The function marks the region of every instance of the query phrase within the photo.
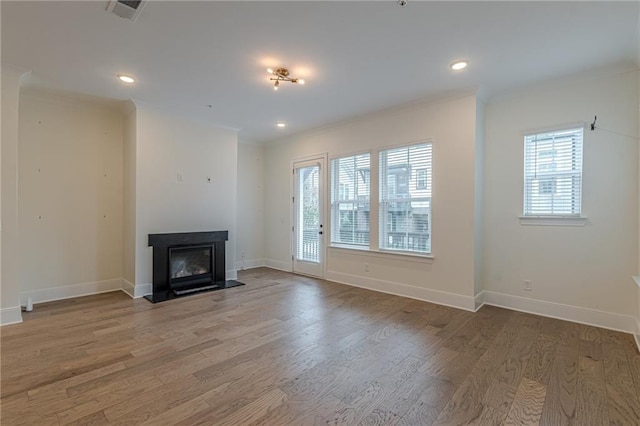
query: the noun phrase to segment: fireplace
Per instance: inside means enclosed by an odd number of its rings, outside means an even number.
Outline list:
[[[225,244],[228,239],[228,231],[212,231],[207,232],[172,233],[168,234],[149,234],[149,246],[153,246],[153,294],[144,297],[155,303],[198,292],[216,290],[244,285],[234,280],[226,280],[225,272]]]
[[[213,282],[214,271],[213,256],[214,245],[203,245],[201,246],[175,247],[169,247],[169,287],[175,290],[186,289],[202,284],[209,284]]]

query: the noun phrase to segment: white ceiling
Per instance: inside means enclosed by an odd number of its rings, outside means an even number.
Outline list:
[[[451,91],[481,88],[492,93],[611,63],[638,61],[638,2],[431,2],[411,0],[405,8],[398,7],[395,1],[299,2],[225,2],[149,1],[135,24],[106,12],[107,1],[61,2],[1,1],[2,64],[32,71],[33,82],[50,88],[114,99],[134,99],[174,110],[219,125],[240,129],[240,140],[260,142]],[[304,87],[287,83],[274,93],[265,68],[283,65],[308,82]],[[447,66],[457,58],[469,58],[469,69],[454,74]],[[115,79],[117,73],[129,73],[137,78],[135,85],[125,86]],[[287,129],[276,129],[275,121],[287,121]]]

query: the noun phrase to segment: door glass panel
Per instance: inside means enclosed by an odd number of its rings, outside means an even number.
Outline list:
[[[320,244],[319,240],[320,224],[320,206],[319,202],[320,192],[320,168],[317,164],[313,166],[299,168],[297,176],[298,180],[297,184],[298,190],[297,196],[299,201],[298,205],[299,210],[297,216],[298,220],[297,227],[298,230],[297,259],[312,262],[319,262]]]

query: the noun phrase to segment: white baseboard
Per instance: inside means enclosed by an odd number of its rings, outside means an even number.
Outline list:
[[[237,278],[237,269],[232,269],[234,270],[227,270],[225,276],[227,280],[236,280]]]
[[[476,313],[485,303],[485,291],[483,290],[475,296],[474,301],[474,306]]]
[[[544,301],[489,291],[483,291],[485,304],[538,315],[563,320],[629,333],[636,334],[637,320],[631,316],[552,302]]]
[[[133,298],[140,298],[146,295],[152,294],[152,284],[150,283],[135,285],[127,280],[123,278],[122,281],[122,286],[121,290]]]
[[[237,270],[246,270],[261,267],[267,266],[266,263],[265,259],[252,259],[250,260],[240,261],[236,263],[236,266]]]
[[[152,283],[146,283],[144,284],[139,284],[135,286],[134,297],[135,298],[140,298],[147,295],[151,295],[153,292],[153,287]]]
[[[34,304],[58,300],[91,295],[96,294],[115,291],[122,289],[122,278],[69,285],[65,286],[49,288],[20,292],[20,301],[22,306],[26,306],[28,297],[31,297]]]
[[[135,287],[134,284],[123,278],[122,281],[122,286],[121,290],[131,297],[132,298],[134,298],[135,291]]]
[[[15,306],[17,307],[6,308],[0,309],[0,326],[18,323],[22,322],[21,310],[21,306]]]
[[[134,298],[140,298],[147,295],[151,295],[153,292],[153,288],[152,283],[147,283],[143,284],[139,284],[135,286]]]
[[[326,280],[385,293],[406,297],[461,309],[469,311],[475,311],[475,298],[473,297],[431,289],[413,286],[395,282],[386,281],[333,271],[327,271],[325,275]]]
[[[265,259],[265,266],[269,267],[270,268],[287,272],[292,272],[292,266],[291,262],[284,262],[272,259]]]

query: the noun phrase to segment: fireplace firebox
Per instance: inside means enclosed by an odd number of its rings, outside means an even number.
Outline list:
[[[171,289],[179,289],[183,288],[188,289],[194,285],[205,284],[209,284],[213,282],[213,273],[214,269],[213,258],[214,245],[202,245],[204,246],[172,247],[169,248],[169,284]]]
[[[236,280],[225,280],[225,244],[228,239],[228,231],[211,231],[207,232],[173,233],[167,234],[149,234],[149,246],[153,246],[153,294],[144,297],[155,303],[198,292],[216,290],[244,285]]]

